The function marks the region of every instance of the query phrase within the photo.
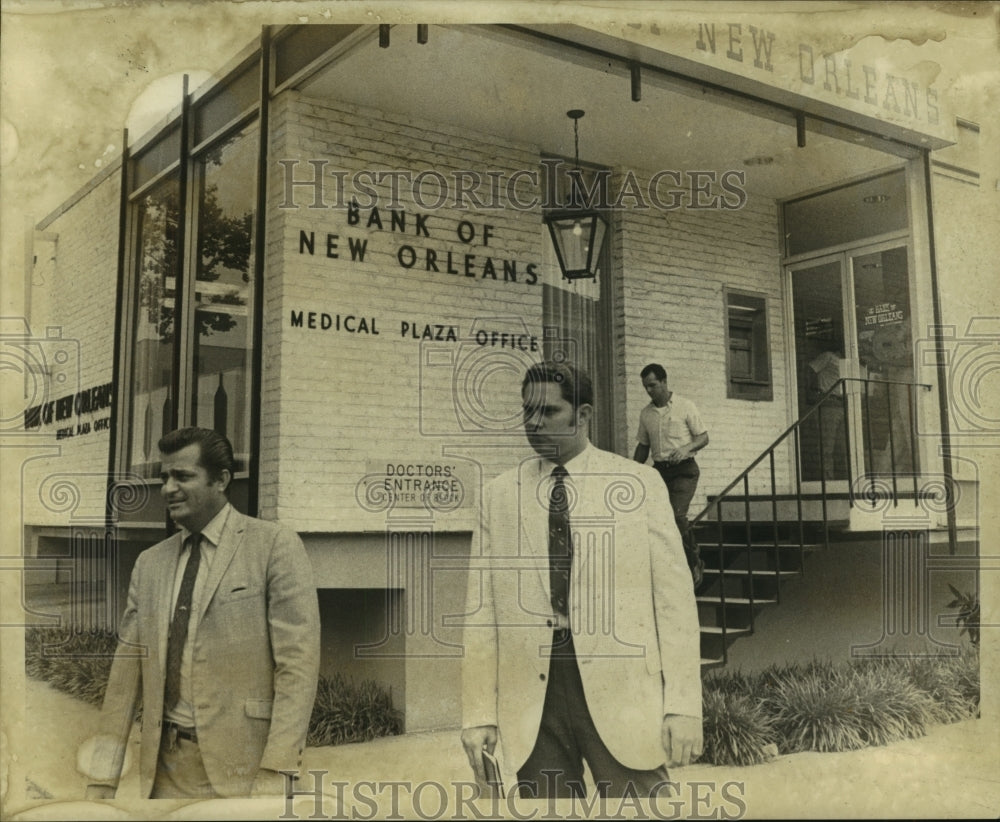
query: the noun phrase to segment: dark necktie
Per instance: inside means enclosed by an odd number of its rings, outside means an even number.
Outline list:
[[[572,540],[570,526],[567,490],[564,479],[569,475],[566,468],[560,465],[554,468],[552,472],[553,481],[549,496],[549,544],[550,566],[550,600],[554,612],[564,615],[568,614],[569,579],[572,557]]]
[[[183,574],[170,628],[167,652],[164,706],[165,712],[174,708],[179,700],[180,692],[181,660],[187,637],[192,603],[192,596],[201,558],[200,550],[201,534],[197,533],[189,536],[190,555]]]

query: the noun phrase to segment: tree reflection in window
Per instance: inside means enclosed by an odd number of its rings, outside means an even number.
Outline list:
[[[252,317],[250,306],[252,302],[251,275],[256,159],[256,128],[251,127],[199,155],[195,171],[197,191],[197,267],[195,293],[194,389],[191,399],[192,418],[195,424],[213,428],[229,437],[233,444],[239,469],[245,465],[249,449],[250,378],[248,357],[251,345]]]
[[[132,406],[129,442],[129,463],[133,471],[143,476],[153,476],[158,469],[154,462],[156,458],[155,442],[170,426],[170,386],[172,381],[176,280],[178,253],[179,183],[176,174],[163,181],[139,199],[136,205],[138,228],[137,268],[138,272],[134,317],[132,380]]]

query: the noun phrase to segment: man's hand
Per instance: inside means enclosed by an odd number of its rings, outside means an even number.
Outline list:
[[[85,796],[86,800],[98,800],[115,799],[116,788],[109,785],[97,784],[87,785]]]
[[[286,791],[291,790],[291,780],[281,772],[268,769],[260,768],[257,772],[251,790],[251,796],[287,796]]]
[[[688,458],[691,454],[689,449],[686,445],[672,450],[666,456],[665,461],[670,465],[674,465]]]
[[[700,718],[674,714],[668,714],[663,717],[661,732],[661,740],[666,756],[668,767],[685,766],[700,757],[703,751],[703,739],[702,722]]]
[[[490,725],[464,729],[461,734],[461,740],[477,782],[481,785],[486,786],[486,776],[483,763],[482,752],[484,748],[491,753],[494,751],[498,737],[496,726]]]

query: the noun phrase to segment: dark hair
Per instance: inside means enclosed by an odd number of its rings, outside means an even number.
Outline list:
[[[232,445],[226,437],[211,429],[188,427],[172,431],[161,438],[158,443],[161,454],[173,454],[190,445],[197,444],[200,448],[199,465],[206,469],[210,479],[214,481],[221,479],[222,471],[226,470],[233,476],[235,463]]]
[[[645,379],[648,375],[652,374],[660,381],[667,379],[667,373],[663,366],[657,363],[651,363],[643,368],[640,374],[640,379]]]
[[[522,394],[529,385],[544,383],[559,383],[562,398],[571,404],[574,409],[586,404],[593,405],[593,385],[588,374],[572,365],[549,360],[537,363],[531,366],[526,373],[522,383]]]

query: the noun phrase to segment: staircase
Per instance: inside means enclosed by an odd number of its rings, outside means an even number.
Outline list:
[[[835,401],[847,395],[840,380],[782,434],[701,511],[690,523],[705,566],[703,581],[695,591],[701,632],[701,658],[703,670],[726,665],[730,644],[754,632],[756,618],[762,609],[779,605],[784,583],[807,572],[809,553],[829,548],[831,534],[847,529],[852,509],[868,500],[875,504],[877,494],[896,505],[900,499],[916,496],[903,490],[899,477],[916,475],[898,472],[894,455],[889,473],[872,482],[870,477],[849,478],[848,494],[828,492],[826,479],[820,479],[818,493],[804,492],[801,475],[803,426],[816,423],[826,400],[833,395]],[[778,491],[776,464],[780,458],[795,466],[790,490]],[[865,380],[865,395],[881,380]],[[850,449],[851,433],[847,428],[844,448]],[[916,429],[915,415],[910,420],[910,437]],[[820,476],[827,475],[820,456]],[[864,489],[858,499],[850,489]],[[820,432],[819,451],[824,451]],[[761,486],[770,490],[760,494]]]
[[[822,526],[816,523],[780,521],[769,522],[704,522],[696,532],[702,559],[705,563],[704,578],[695,593],[701,633],[701,658],[703,669],[726,665],[728,647],[739,638],[754,633],[756,615],[763,609],[780,603],[782,584],[805,573],[807,554],[823,547]]]

